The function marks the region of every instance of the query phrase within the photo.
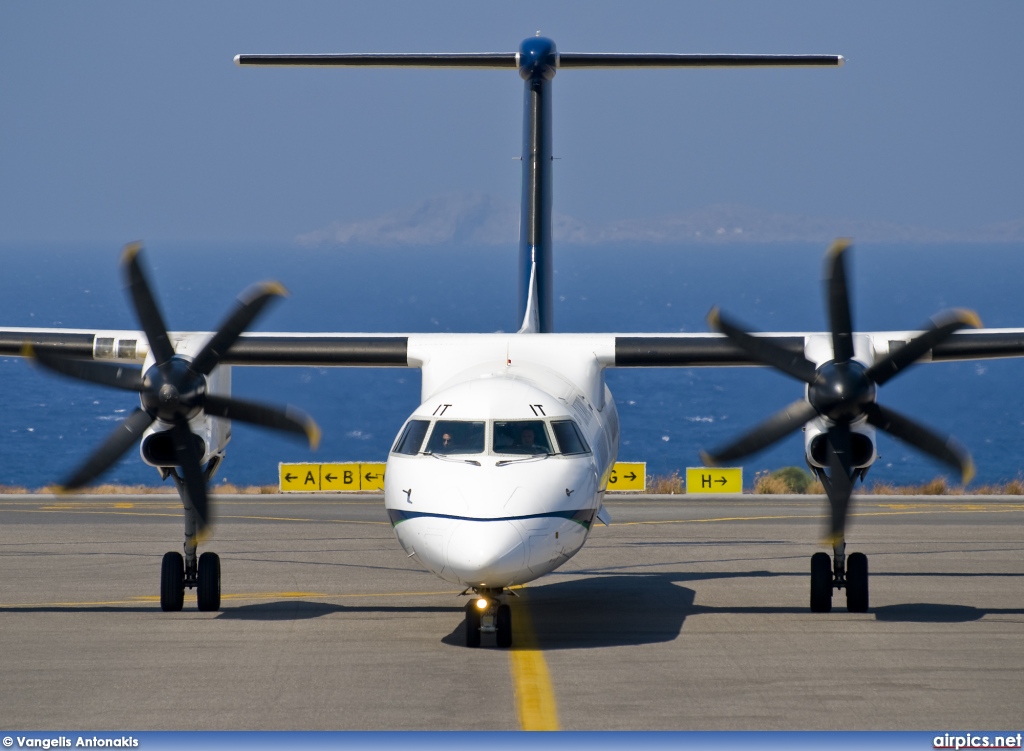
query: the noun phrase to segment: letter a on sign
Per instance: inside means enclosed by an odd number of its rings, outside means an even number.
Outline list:
[[[280,463],[279,468],[280,489],[284,492],[308,492],[320,490],[320,465],[305,463]]]

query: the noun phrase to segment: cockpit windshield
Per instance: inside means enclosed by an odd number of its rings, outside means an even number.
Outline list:
[[[482,454],[484,451],[485,421],[468,421],[440,420],[435,423],[425,453],[448,454]]]
[[[560,453],[567,455],[589,454],[589,447],[575,422],[571,420],[552,420],[551,425],[558,444]]]
[[[392,448],[393,453],[413,456],[419,454],[460,455],[492,453],[499,455],[536,456],[570,456],[590,453],[590,449],[578,425],[572,419],[557,418],[550,419],[492,421],[438,420],[432,424],[429,419],[410,419]]]
[[[410,420],[405,429],[397,441],[393,450],[394,452],[409,455],[414,455],[418,453],[423,442],[430,425],[429,420]]]
[[[498,454],[523,454],[527,455],[548,454],[554,453],[543,420],[527,420],[525,421],[495,421],[493,425],[493,442],[494,452]]]

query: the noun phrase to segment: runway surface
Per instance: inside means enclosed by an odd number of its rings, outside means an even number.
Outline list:
[[[199,613],[191,591],[181,613],[162,613],[157,598],[162,553],[180,549],[183,528],[177,496],[31,496],[0,496],[0,724],[10,729],[514,729],[525,727],[576,729],[1021,729],[1024,680],[1024,497],[863,497],[856,500],[847,549],[868,553],[871,573],[871,611],[848,614],[841,591],[830,614],[809,613],[809,560],[824,528],[822,499],[787,496],[639,496],[608,501],[613,526],[596,528],[584,550],[557,572],[525,587],[513,600],[516,649],[465,649],[459,591],[408,561],[393,535],[379,496],[216,496],[219,522],[206,546],[222,557],[224,597],[220,613]]]

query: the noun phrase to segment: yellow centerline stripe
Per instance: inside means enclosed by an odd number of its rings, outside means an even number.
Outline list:
[[[542,652],[539,647],[527,606],[519,600],[514,611],[514,637],[513,646],[509,654],[511,675],[518,718],[522,731],[559,731],[556,702],[548,668]]]

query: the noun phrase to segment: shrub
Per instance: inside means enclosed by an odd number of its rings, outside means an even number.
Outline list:
[[[652,494],[682,494],[684,491],[684,484],[678,470],[669,475],[662,475],[658,476],[648,475],[646,481],[647,488],[646,492]]]
[[[790,466],[775,471],[771,473],[771,477],[779,479],[789,488],[789,493],[802,494],[806,493],[808,488],[814,480],[813,476],[807,471],[795,466]]]
[[[763,470],[755,474],[753,490],[754,494],[788,494],[792,492],[788,484],[783,480],[777,477],[768,470]]]
[[[755,473],[753,492],[757,494],[791,494],[824,493],[820,483],[816,481],[810,473],[798,467],[793,466],[774,471],[765,470]]]

